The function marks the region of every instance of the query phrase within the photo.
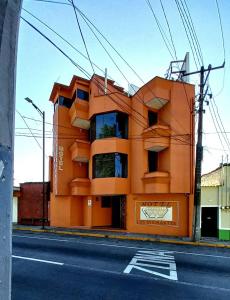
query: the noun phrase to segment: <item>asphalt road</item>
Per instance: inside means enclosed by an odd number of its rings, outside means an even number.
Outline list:
[[[12,299],[17,300],[59,300],[98,299],[102,300],[123,299],[127,300],[146,299],[222,299],[230,299],[230,253],[229,249],[171,245],[146,242],[122,241],[105,239],[62,236],[51,234],[34,234],[23,232],[15,232],[13,236],[13,266]]]

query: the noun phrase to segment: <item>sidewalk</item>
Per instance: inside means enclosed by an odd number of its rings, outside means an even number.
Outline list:
[[[192,242],[190,238],[186,237],[179,237],[163,236],[146,234],[123,232],[110,229],[93,229],[73,228],[69,228],[51,227],[47,226],[44,230],[39,226],[31,226],[14,224],[13,226],[13,230],[22,231],[27,231],[37,233],[53,233],[63,235],[68,235],[90,237],[105,238],[125,240],[144,241],[164,243],[183,245],[189,245],[210,247],[225,248],[230,248],[230,241],[222,241],[215,238],[203,238],[198,242]]]

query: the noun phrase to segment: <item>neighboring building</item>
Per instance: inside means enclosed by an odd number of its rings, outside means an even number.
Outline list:
[[[18,224],[27,225],[42,225],[43,211],[43,182],[27,182],[20,184],[20,200],[18,204]],[[45,212],[44,217],[45,221],[45,225],[49,225],[48,214],[48,208],[50,196],[50,185],[47,181],[45,184],[45,204],[44,202]]]
[[[201,195],[201,235],[205,237],[218,237],[222,240],[230,240],[230,164],[223,164],[215,170],[214,170],[209,173],[202,176]]]
[[[69,87],[55,82],[50,98],[54,105],[54,146],[53,157],[50,161],[51,195],[50,216],[51,226],[71,227],[76,226],[114,228],[131,232],[179,236],[191,236],[192,231],[194,164],[194,116],[192,112],[194,104],[194,85],[164,79],[157,76],[143,86],[133,96],[128,96],[121,87],[115,85],[113,81],[95,75],[89,80],[74,75]]]
[[[13,199],[12,216],[12,221],[13,223],[17,223],[18,221],[18,205],[20,197],[20,187],[13,187]]]

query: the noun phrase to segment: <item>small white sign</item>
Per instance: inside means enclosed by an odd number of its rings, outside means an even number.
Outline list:
[[[92,205],[92,200],[90,199],[88,199],[88,206],[91,207]]]
[[[141,206],[140,209],[140,220],[146,220],[150,221],[151,220],[168,221],[172,221],[172,207],[160,206]]]

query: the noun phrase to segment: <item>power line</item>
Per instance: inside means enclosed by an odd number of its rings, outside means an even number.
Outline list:
[[[221,32],[222,42],[224,57],[224,62],[225,60],[226,55],[225,46],[224,34],[223,30],[222,21],[219,7],[218,0],[216,0],[216,4],[218,13],[219,20]]]
[[[174,56],[169,47],[172,47],[170,43],[167,36],[164,31],[157,17],[149,0],[146,0],[146,2],[154,18],[161,35],[167,49],[170,54],[171,58],[176,60],[176,56]],[[174,49],[172,48],[173,53],[174,51]]]
[[[32,0],[38,2],[43,2],[55,4],[70,5],[69,3],[58,1],[44,0]]]
[[[126,64],[134,73],[143,83],[144,84],[145,84],[144,82],[134,69],[131,66],[121,55],[115,48],[108,40],[100,31],[87,17],[76,5],[74,5],[76,9],[85,21],[86,23],[89,22],[93,27],[103,38],[110,46],[118,55]],[[184,128],[176,118],[174,118],[177,123],[185,130]],[[151,89],[150,89],[148,85],[147,86],[147,87],[152,94],[154,97],[155,95]],[[159,99],[156,99],[160,102],[158,103],[162,103],[163,102]],[[186,95],[187,97],[187,93],[186,91]],[[69,1],[71,0],[67,0]],[[187,100],[188,102],[188,99]],[[139,112],[138,113],[139,115]],[[173,116],[172,117],[173,119]]]
[[[201,48],[196,32],[193,20],[192,19],[186,0],[184,0],[185,6],[183,5],[183,1],[181,0],[182,5],[184,9],[186,15],[189,21],[190,26],[192,33],[193,36],[197,47],[198,51],[202,64],[204,64],[202,51]],[[187,9],[187,14],[186,12]]]
[[[73,8],[75,15],[75,16],[77,23],[80,33],[85,49],[89,60],[93,71],[94,74],[95,72],[95,71],[91,60],[87,46],[85,40],[80,24],[77,13],[74,3],[74,0],[68,0],[71,4]]]
[[[195,64],[198,70],[199,60],[196,55],[196,53],[195,55],[196,50],[195,48],[193,38],[192,40],[190,32],[187,23],[188,24],[181,7],[179,1],[177,0],[175,0],[176,5],[182,22],[187,38],[191,49]],[[187,25],[187,28],[186,26]]]
[[[42,150],[42,147],[35,136],[34,135],[29,126],[22,115],[21,114],[17,109],[16,111],[22,119],[25,124],[30,132],[32,136],[35,140],[40,149]]]
[[[26,9],[24,8],[21,9],[24,11],[34,18],[39,22],[42,24],[56,35],[67,44],[74,50],[84,58],[87,60],[88,60],[88,57],[86,56],[80,51],[71,43],[62,36],[56,31],[52,28],[46,23]],[[102,72],[104,72],[105,71],[93,62],[92,63],[96,68]],[[34,0],[37,1],[45,1],[43,0]],[[71,5],[67,3],[62,3],[62,4],[66,4]],[[53,2],[52,0],[51,2]]]
[[[213,124],[218,135],[218,137],[223,149],[223,152],[224,150],[225,152],[223,143],[220,133],[217,132],[219,132],[217,126],[220,126],[219,125],[218,121],[216,126],[216,124],[215,120],[216,116],[213,115],[215,115],[214,110],[212,106],[212,103],[209,107],[211,118],[212,118]]]
[[[85,70],[78,64],[74,61],[59,47],[51,40],[44,34],[33,25],[22,17],[21,17],[24,21],[41,35],[47,40],[58,50],[73,64],[82,72],[83,72],[89,79],[90,77],[89,73]],[[128,106],[128,109],[123,106],[110,96],[109,96],[111,100],[117,104],[123,110],[129,114],[130,112],[129,110],[133,110],[134,111],[138,114],[141,114],[137,111],[136,111],[121,99],[120,100],[121,102],[127,106]],[[104,89],[100,86],[102,85],[100,81],[98,81],[95,77],[96,82],[98,82],[97,86],[101,89],[103,90]],[[136,122],[138,122],[140,126],[144,128],[145,128],[146,125],[143,126],[143,122],[141,126],[140,123],[141,121],[136,118]],[[131,117],[136,117],[131,114]],[[143,114],[142,117],[144,118]]]
[[[162,9],[167,25],[171,41],[172,46],[174,50],[174,54],[177,61],[177,55],[175,45],[173,39],[172,34],[168,20],[164,7],[162,0],[160,0],[160,2]]]
[[[181,138],[185,137],[189,137],[190,140],[190,135],[186,134],[172,134],[168,136],[166,135],[161,135],[159,136],[166,137],[171,137],[172,139],[176,139],[181,137]],[[60,134],[60,136],[64,136],[68,138],[68,137],[73,138],[73,139],[82,138],[82,135],[72,134],[74,135],[64,134]],[[46,123],[46,124],[51,125],[58,128],[58,127],[62,128],[73,129],[73,127],[65,126],[61,125],[57,125],[47,122]],[[23,118],[31,120],[37,122],[41,122],[41,121],[30,117],[24,116],[23,117]],[[130,136],[131,140],[133,137],[134,139],[142,136],[138,136],[134,135],[136,136]],[[182,140],[178,139],[183,143],[189,143],[185,140]],[[156,133],[153,128],[152,132]],[[150,137],[153,138],[155,137]],[[188,138],[187,139],[188,141]]]
[[[229,154],[230,152],[230,143],[227,135],[221,118],[219,113],[218,108],[216,104],[215,100],[213,97],[213,101],[209,102],[211,103],[211,107],[212,107],[215,118],[217,122],[218,126],[221,132],[222,131],[223,131],[222,135],[225,142],[229,150]],[[214,110],[214,106],[215,104],[215,108]]]
[[[23,20],[36,31],[41,35],[48,41],[60,52],[75,66],[88,78],[90,78],[90,76],[88,72],[78,64],[68,55],[59,47],[50,39],[38,29],[33,25],[21,16],[22,20]],[[129,113],[125,107],[118,103],[110,96],[109,96],[112,101],[114,102],[120,107],[128,113]],[[127,108],[136,111],[126,103],[123,100],[122,102],[129,107]],[[96,79],[96,82],[97,80],[99,84],[98,87],[102,86],[101,85],[101,82]],[[141,114],[137,111],[136,112],[137,114]]]

